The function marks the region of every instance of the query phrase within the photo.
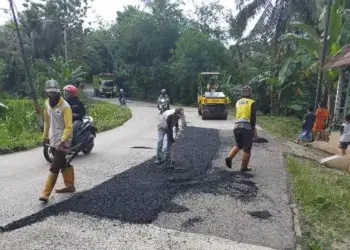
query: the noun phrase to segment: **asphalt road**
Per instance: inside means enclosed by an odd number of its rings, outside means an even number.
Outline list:
[[[38,198],[48,172],[49,167],[43,156],[41,148],[0,157],[0,225],[4,232],[0,233],[0,249],[253,249],[294,249],[295,238],[293,230],[292,217],[288,194],[287,175],[280,146],[263,131],[259,129],[259,134],[269,139],[269,143],[254,145],[251,162],[252,172],[244,175],[237,171],[240,165],[240,154],[236,159],[232,170],[227,169],[224,164],[224,159],[233,143],[232,126],[232,116],[226,121],[202,121],[195,110],[187,107],[185,111],[188,127],[177,141],[174,153],[174,169],[160,168],[153,164],[156,144],[156,126],[158,117],[155,105],[138,102],[129,102],[128,106],[132,109],[133,117],[121,127],[97,135],[95,147],[90,155],[80,155],[74,161],[77,193],[68,195],[54,193],[47,205],[40,204]],[[264,218],[251,215],[255,212],[261,213]],[[62,185],[61,177],[56,186]],[[133,147],[148,147],[152,149],[137,148]]]

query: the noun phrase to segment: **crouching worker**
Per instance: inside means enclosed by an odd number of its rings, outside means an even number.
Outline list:
[[[256,120],[256,106],[255,102],[252,98],[252,92],[250,86],[244,86],[242,90],[242,98],[236,102],[236,118],[235,125],[233,130],[236,144],[228,156],[225,160],[227,168],[232,168],[232,159],[236,156],[239,151],[243,149],[243,154],[241,168],[241,172],[252,170],[248,166],[250,160],[253,138],[256,132],[255,128]]]
[[[175,141],[174,137],[173,136],[173,131],[174,125],[177,133],[179,130],[179,126],[178,122],[181,118],[182,123],[182,127],[186,127],[186,123],[184,113],[184,109],[182,108],[177,108],[175,109],[167,110],[161,115],[160,120],[157,126],[158,130],[157,151],[155,164],[160,164],[162,161],[162,157],[163,143],[165,135],[167,136],[167,144],[165,150],[165,154],[164,161],[168,161],[170,158],[171,149],[172,145]]]
[[[74,182],[74,172],[73,167],[67,164],[66,157],[66,153],[69,149],[71,140],[72,128],[72,111],[70,105],[61,97],[60,93],[59,84],[54,80],[50,80],[45,83],[45,88],[48,98],[45,103],[44,116],[44,124],[43,143],[48,145],[48,142],[53,149],[53,159],[50,167],[50,171],[41,194],[39,200],[47,202],[52,191],[56,183],[60,169],[63,176],[65,187],[61,189],[57,189],[56,192],[60,193],[73,192],[75,191]]]

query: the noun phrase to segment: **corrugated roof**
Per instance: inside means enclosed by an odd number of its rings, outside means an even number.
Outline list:
[[[341,52],[336,56],[331,59],[324,67],[324,69],[330,69],[335,68],[342,67],[350,65],[350,44],[343,47]]]

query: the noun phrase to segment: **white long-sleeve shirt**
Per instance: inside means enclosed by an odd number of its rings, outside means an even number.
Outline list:
[[[341,133],[340,142],[350,142],[350,123],[343,123],[342,126]]]

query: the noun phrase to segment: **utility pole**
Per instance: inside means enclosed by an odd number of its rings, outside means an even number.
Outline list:
[[[64,41],[64,59],[66,62],[67,58],[67,27],[65,23],[64,25],[63,31]]]
[[[31,60],[33,64],[35,52],[35,31],[31,31],[31,42],[32,56]]]
[[[30,73],[28,62],[25,55],[24,50],[22,39],[19,30],[19,28],[16,16],[14,11],[13,2],[12,0],[9,0],[11,12],[12,12],[13,19],[16,29],[16,30],[20,45],[20,48],[24,64],[27,76],[27,79],[31,89],[34,106],[37,116],[38,121],[41,127],[42,129],[43,127],[43,123],[41,115],[41,112],[36,93],[35,89]]]
[[[318,77],[318,79],[316,91],[316,96],[315,100],[314,109],[315,111],[317,109],[320,98],[321,86],[323,78],[323,69],[325,61],[326,52],[327,48],[327,43],[330,19],[330,13],[333,0],[328,0],[327,7],[327,12],[326,17],[324,34],[323,39],[323,43],[321,55],[319,72]]]
[[[68,60],[67,59],[67,28],[68,24],[66,23],[67,19],[66,19],[68,15],[66,14],[68,13],[67,6],[67,2],[68,1],[64,0],[64,10],[65,16],[63,30],[64,28],[63,32],[64,40],[64,61]]]

